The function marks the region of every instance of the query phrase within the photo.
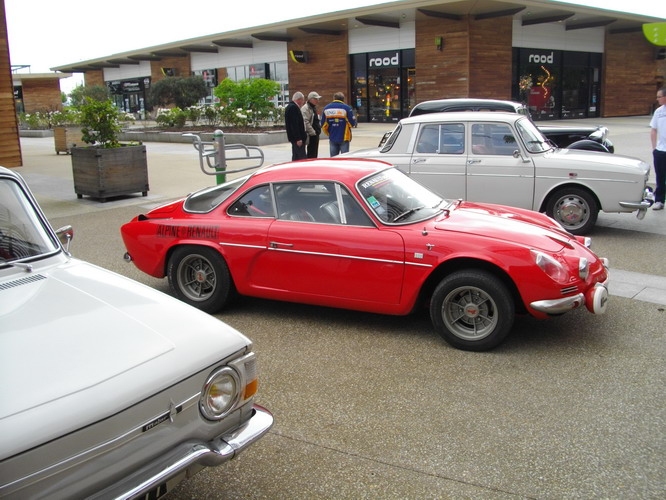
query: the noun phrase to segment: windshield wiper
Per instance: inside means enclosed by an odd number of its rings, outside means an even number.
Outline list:
[[[391,222],[396,222],[426,207],[424,206],[420,206],[408,210],[400,214],[394,218]]]
[[[0,265],[7,265],[18,268],[23,269],[27,272],[32,272],[34,267],[30,264],[18,262],[10,262],[4,259],[0,259]]]

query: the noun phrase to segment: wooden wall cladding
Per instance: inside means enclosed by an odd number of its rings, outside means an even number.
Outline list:
[[[469,97],[506,100],[511,99],[512,71],[512,36],[513,29],[511,16],[479,20],[470,20],[469,38],[470,54],[470,74]]]
[[[24,108],[26,113],[32,113],[36,111],[47,111],[62,110],[62,105],[61,92],[59,83],[59,79],[55,78],[34,80],[26,79],[22,81],[23,91],[23,98]]]
[[[0,0],[0,122],[0,165],[7,167],[16,167],[22,165],[22,160],[16,110],[14,98],[7,31],[4,0]]]
[[[94,70],[92,71],[86,71],[84,74],[84,82],[85,86],[106,86],[103,70]]]
[[[440,19],[417,14],[416,29],[417,34],[415,51],[416,73],[416,101],[420,102],[435,99],[465,97],[469,96],[470,79],[469,62],[469,27],[467,17],[460,20]],[[437,37],[442,37],[442,49],[438,50],[435,41]]]
[[[603,67],[603,87],[602,116],[606,117],[621,116],[632,116],[650,114],[656,104],[655,97],[659,82],[657,77],[658,71],[658,62],[655,58],[654,46],[648,42],[642,32],[606,34]],[[653,75],[652,78],[637,78],[637,75]]]
[[[324,106],[332,101],[334,92],[343,92],[349,102],[350,83],[351,79],[348,51],[348,42],[347,31],[338,35],[310,34],[304,33],[300,34],[295,31],[293,41],[288,43],[288,50],[308,51],[308,63],[297,63],[290,58],[288,62],[290,98],[296,91],[301,91],[307,98],[307,94],[312,91],[318,92],[322,97],[319,102],[318,109],[321,110]]]

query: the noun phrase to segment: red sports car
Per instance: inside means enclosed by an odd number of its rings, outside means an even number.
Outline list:
[[[372,160],[324,159],[262,167],[254,173],[198,192],[137,217],[120,229],[128,252],[125,257],[151,276],[166,277],[178,298],[209,313],[224,307],[235,294],[403,316],[425,306],[429,307],[432,323],[445,340],[457,348],[480,351],[496,347],[511,330],[515,314],[528,313],[539,318],[561,314],[585,304],[592,313],[604,313],[607,303],[608,263],[589,250],[589,240],[572,235],[547,216],[532,211],[502,206],[443,199],[386,163]]]

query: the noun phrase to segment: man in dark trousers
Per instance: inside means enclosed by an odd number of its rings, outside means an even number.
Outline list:
[[[316,107],[321,96],[316,92],[313,91],[308,94],[307,102],[301,108],[306,130],[308,136],[307,147],[307,158],[317,158],[318,156],[319,137],[321,130],[321,126]]]
[[[308,137],[305,128],[303,116],[301,112],[301,108],[305,103],[305,96],[300,92],[296,92],[287,106],[285,110],[285,125],[288,139],[292,146],[292,161],[306,159],[306,142]]]

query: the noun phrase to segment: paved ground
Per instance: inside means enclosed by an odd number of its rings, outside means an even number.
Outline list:
[[[508,341],[490,353],[467,353],[450,348],[434,333],[425,313],[401,318],[244,298],[218,316],[253,339],[260,363],[260,403],[275,413],[276,423],[270,434],[236,460],[214,470],[206,470],[174,491],[170,498],[330,499],[385,498],[522,498],[624,498],[661,499],[666,497],[665,327],[666,323],[666,213],[650,211],[642,222],[629,215],[602,215],[593,236],[593,249],[611,260],[613,295],[608,313],[598,317],[581,310],[546,322],[520,317]],[[146,209],[212,183],[199,169],[195,150],[189,145],[148,143],[150,194],[101,203],[89,199],[77,200],[73,192],[69,156],[55,156],[52,139],[22,139],[25,166],[17,170],[25,176],[54,226],[74,225],[73,254],[168,292],[166,282],[145,276],[120,260],[124,250],[118,232],[120,225]],[[650,160],[647,117],[589,120],[608,124],[618,152]],[[360,124],[351,149],[374,146],[388,126]],[[288,144],[264,148],[268,162],[289,160],[290,148]]]

